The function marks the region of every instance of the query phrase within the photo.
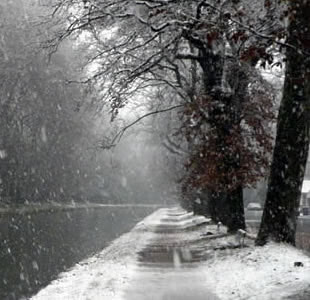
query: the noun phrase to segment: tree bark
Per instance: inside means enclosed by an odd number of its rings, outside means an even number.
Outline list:
[[[228,206],[226,200],[226,196],[222,193],[214,191],[210,191],[209,193],[208,200],[208,204],[210,208],[210,215],[212,220],[217,223],[217,222],[221,222],[226,225],[227,216],[229,216]]]
[[[240,126],[241,118],[240,108],[239,102],[242,101],[242,97],[234,98],[234,95],[228,94],[223,89],[223,81],[225,62],[223,55],[214,55],[210,52],[200,63],[203,71],[204,79],[204,85],[205,93],[212,96],[213,100],[222,104],[212,112],[209,112],[210,116],[210,125],[215,129],[217,137],[217,143],[218,151],[223,153],[224,158],[222,162],[218,167],[219,171],[228,174],[232,171],[237,170],[240,166],[240,153],[232,153],[229,144],[226,142],[232,133],[230,129],[233,125]],[[224,183],[215,190],[210,192],[209,201],[209,205],[212,219],[217,222],[220,221],[228,228],[228,232],[232,233],[240,229],[246,229],[244,214],[242,183],[235,185],[232,178],[228,178]],[[239,91],[244,85],[237,84],[233,87],[237,95],[239,95]],[[239,69],[238,76],[243,74]],[[231,186],[235,186],[232,190]]]
[[[235,233],[239,229],[245,229],[246,227],[244,215],[243,196],[243,190],[241,186],[228,193],[215,192],[211,192],[209,200],[210,213],[211,217],[214,222],[220,222],[224,224],[227,228],[229,233]]]
[[[287,43],[293,46],[287,49],[287,61],[283,97],[278,116],[277,134],[268,186],[267,196],[261,224],[258,236],[256,242],[257,245],[264,245],[269,239],[279,242],[284,242],[295,245],[295,237],[297,216],[302,185],[308,153],[309,143],[309,130],[310,120],[309,116],[310,94],[310,70],[309,53],[305,55],[310,49],[310,2],[301,0],[291,1],[290,12],[289,37]]]
[[[243,231],[246,227],[244,215],[243,194],[243,190],[241,186],[239,186],[228,194],[227,197],[227,203],[229,208],[228,210],[230,215],[228,217],[224,224],[228,227],[228,232],[232,233],[237,232],[238,229],[243,229]]]

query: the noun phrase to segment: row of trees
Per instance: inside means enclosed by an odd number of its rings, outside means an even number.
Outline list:
[[[63,47],[62,51],[49,63],[44,55],[38,51],[38,43],[42,28],[38,27],[34,21],[37,14],[45,12],[41,8],[30,2],[26,4],[22,1],[1,2],[1,68],[0,75],[1,79],[0,98],[0,149],[2,154],[0,160],[0,192],[1,202],[5,204],[30,202],[55,201],[74,198],[79,192],[81,182],[85,182],[86,171],[83,165],[84,155],[80,149],[92,140],[90,138],[83,146],[83,140],[88,134],[86,125],[79,121],[74,111],[77,101],[83,94],[79,87],[68,87],[65,83],[66,74],[73,68],[66,56],[69,48]]]
[[[62,44],[52,56],[48,56],[41,43],[55,32],[45,18],[51,11],[48,6],[52,2],[15,0],[0,3],[0,67],[0,204],[9,205],[31,203],[86,201],[105,203],[135,203],[151,203],[155,197],[161,198],[162,185],[168,186],[171,181],[169,171],[162,176],[161,166],[167,162],[160,158],[161,150],[152,139],[156,134],[154,130],[148,133],[144,130],[138,139],[135,135],[142,129],[132,130],[130,136],[122,142],[122,146],[109,152],[99,151],[102,136],[117,132],[126,116],[120,117],[111,126],[109,117],[100,103],[95,102],[90,92],[90,86],[76,84],[81,77],[81,66],[83,61],[88,59],[83,53],[92,53],[86,38],[79,40],[69,40]],[[148,147],[138,145],[141,138],[147,143]],[[90,68],[84,70],[88,75],[92,72]],[[144,178],[151,178],[145,183]]]
[[[208,203],[213,219],[222,221],[232,233],[240,228],[245,228],[242,189],[253,185],[266,174],[272,150],[272,131],[269,126],[275,116],[273,109],[274,94],[257,69],[258,65],[265,67],[273,64],[275,55],[282,51],[286,53],[287,66],[283,100],[279,111],[277,132],[265,209],[258,244],[264,244],[269,237],[279,241],[294,243],[297,206],[308,149],[309,123],[307,116],[308,86],[308,46],[307,1],[296,1],[292,3],[264,0],[254,2],[246,0],[222,1],[209,0],[177,1],[173,0],[123,1],[110,0],[104,1],[57,1],[53,3],[53,16],[58,32],[47,44],[54,51],[61,42],[70,36],[81,36],[92,45],[89,58],[92,72],[84,81],[92,81],[99,91],[101,103],[110,103],[112,119],[116,117],[121,109],[135,97],[144,97],[144,93],[156,91],[163,96],[160,112],[178,108],[181,121],[179,132],[186,140],[185,152],[189,156],[186,164],[187,172],[183,185],[185,194],[192,189],[204,191],[208,196]],[[170,146],[176,143],[170,139]],[[182,142],[175,148],[182,148]]]
[[[97,139],[94,112],[80,107],[80,103],[86,99],[84,89],[77,85],[69,85],[65,82],[75,70],[78,65],[71,62],[78,61],[71,56],[79,54],[71,50],[72,43],[64,44],[58,53],[49,62],[46,55],[39,50],[39,41],[46,37],[48,30],[48,25],[38,23],[38,15],[43,15],[47,11],[42,7],[37,5],[37,1],[14,1],[0,2],[0,11],[1,15],[0,26],[1,37],[0,42],[0,129],[0,204],[42,203],[47,201],[64,202],[75,200],[85,200],[93,197],[100,189],[100,184],[103,173],[107,171],[102,161],[105,161],[102,156],[94,156],[92,147]]]

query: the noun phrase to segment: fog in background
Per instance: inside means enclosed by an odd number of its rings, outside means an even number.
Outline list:
[[[175,171],[175,159],[162,144],[166,128],[160,128],[159,124],[168,116],[152,116],[129,128],[112,148],[106,147],[120,130],[140,116],[152,110],[149,104],[149,99],[132,99],[132,105],[120,111],[120,116],[110,123],[111,117],[109,104],[100,101],[101,90],[82,81],[84,76],[97,66],[83,68],[88,53],[92,51],[91,44],[87,43],[87,37],[68,40],[56,49],[45,48],[44,43],[53,33],[45,16],[50,13],[41,1],[29,1],[16,0],[0,2],[0,26],[1,30],[0,49],[0,126],[0,205],[39,203],[61,203],[84,202],[109,203],[170,203],[171,199],[177,197]]]

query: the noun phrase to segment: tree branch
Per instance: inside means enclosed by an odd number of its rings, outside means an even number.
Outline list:
[[[177,53],[175,56],[176,59],[194,60],[199,61],[200,57],[191,53]]]
[[[138,123],[145,118],[156,114],[170,111],[184,106],[184,104],[179,104],[181,105],[176,105],[171,107],[159,110],[157,110],[147,113],[144,115],[140,117],[131,123],[122,128],[114,137],[112,140],[110,145],[106,145],[102,144],[100,147],[100,148],[105,149],[109,149],[116,146],[120,141],[125,132],[131,127]]]

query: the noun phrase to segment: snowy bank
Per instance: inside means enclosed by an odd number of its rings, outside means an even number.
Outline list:
[[[164,299],[212,299],[207,297],[194,296],[194,290],[201,291],[201,295],[206,291],[216,299],[252,299],[262,300],[275,299],[310,299],[306,294],[310,292],[310,258],[305,253],[291,246],[271,243],[264,247],[254,247],[252,239],[245,239],[246,247],[238,248],[238,239],[234,236],[226,236],[207,220],[176,209],[160,209],[142,221],[130,232],[122,236],[97,255],[78,264],[68,272],[64,273],[56,280],[31,299],[34,300],[53,300],[60,299],[81,300],[92,299],[97,300]],[[200,261],[194,260],[192,254],[197,254],[199,249]],[[172,252],[172,264],[167,260]],[[180,298],[180,293],[182,289],[188,293],[183,292]],[[206,255],[201,255],[204,250]],[[173,225],[177,230],[173,231]]]
[[[222,299],[259,299],[263,300],[272,299],[284,299],[289,296],[301,293],[304,290],[310,290],[310,258],[301,251],[293,247],[286,245],[280,245],[271,243],[263,247],[251,247],[231,251],[231,255],[217,258],[216,261],[210,261],[205,266],[206,283],[214,288],[214,292]],[[294,266],[295,262],[301,262],[303,266]],[[304,298],[305,300],[310,298]]]
[[[158,216],[162,213],[160,209],[139,223],[129,232],[123,235],[98,254],[77,264],[67,272],[63,273],[47,287],[31,298],[33,300],[59,300],[100,299],[113,300],[121,299],[121,295],[120,287],[125,287],[128,282],[133,270],[137,252],[143,248],[144,246],[153,235],[152,231],[147,231],[144,223],[152,224],[158,220]]]

